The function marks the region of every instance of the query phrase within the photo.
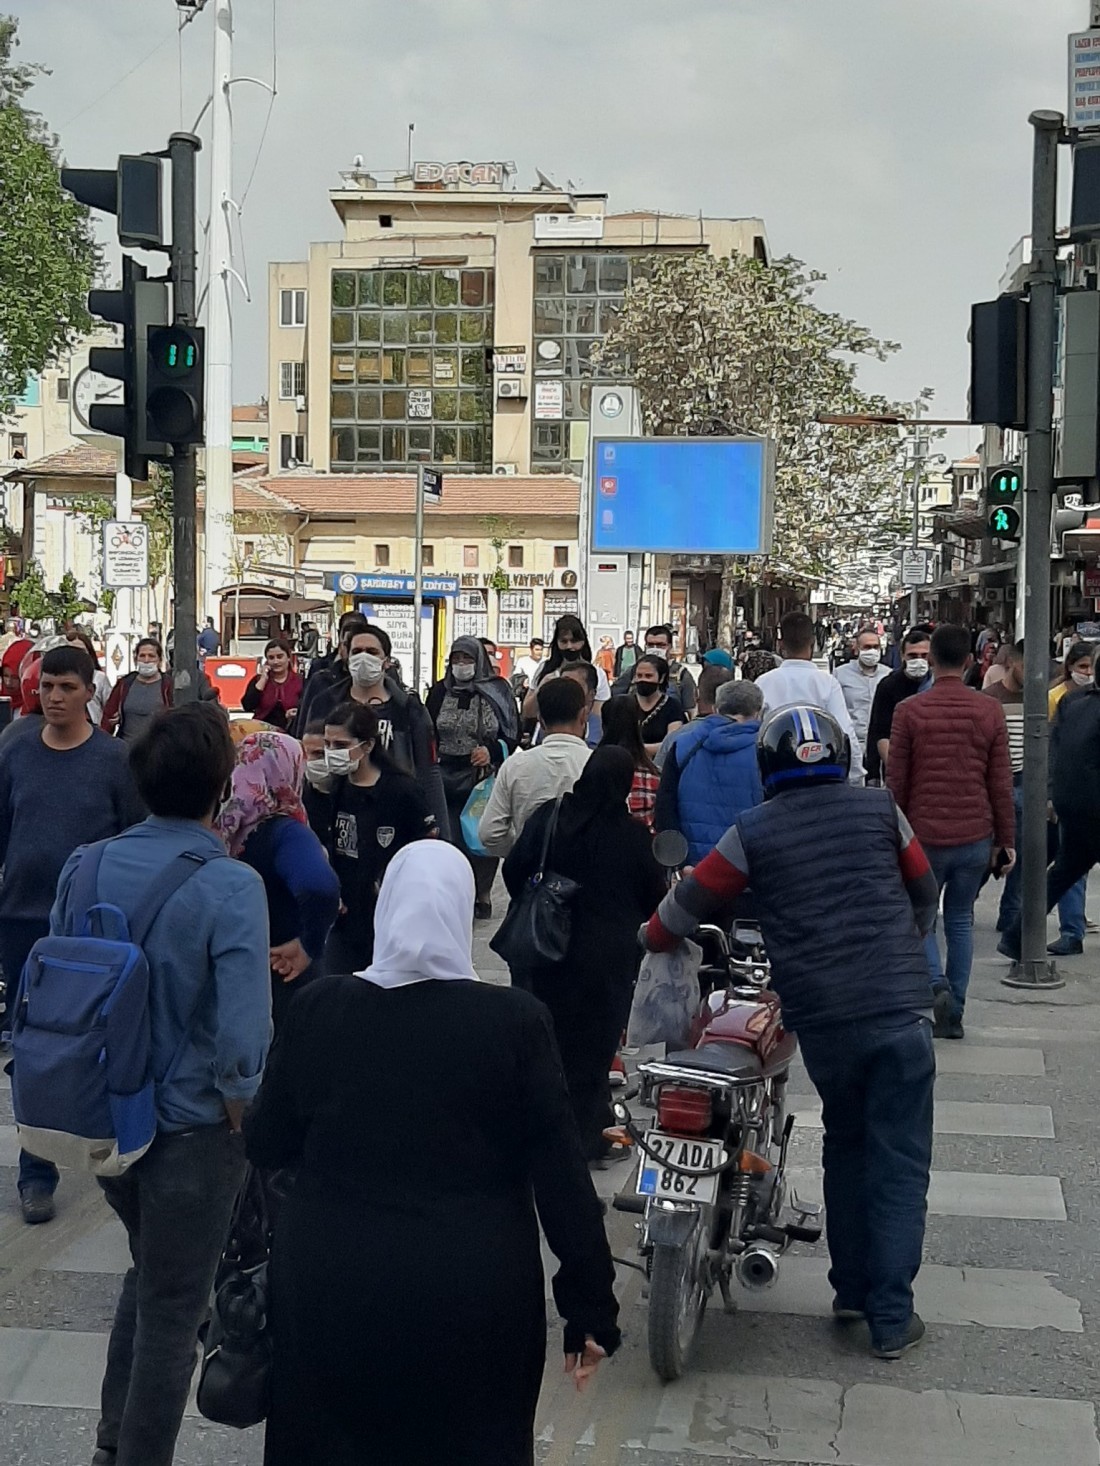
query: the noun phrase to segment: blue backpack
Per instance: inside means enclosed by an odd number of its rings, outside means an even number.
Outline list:
[[[150,973],[142,945],[168,899],[215,854],[186,851],[168,865],[151,884],[131,924],[117,906],[96,902],[99,871],[109,840],[86,847],[71,883],[66,931],[37,940],[22,971],[12,1015],[12,1103],[21,1146],[33,1155],[102,1176],[119,1176],[146,1152],[156,1135],[155,1085],[170,1078],[182,1057],[199,1008],[194,1012],[166,1074],[153,1074],[149,1003]]]

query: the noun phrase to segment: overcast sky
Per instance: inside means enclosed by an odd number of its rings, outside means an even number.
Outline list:
[[[887,365],[866,371],[865,385],[901,399],[932,385],[939,416],[965,416],[968,304],[993,295],[1009,249],[1029,226],[1030,109],[1066,106],[1066,33],[1088,26],[1087,0],[340,0],[236,0],[236,74],[271,79],[273,2],[276,14],[278,96],[245,210],[243,229],[255,302],[237,305],[236,398],[248,401],[266,390],[265,262],[303,257],[310,239],[338,237],[327,191],[356,154],[379,169],[404,164],[407,122],[416,121],[416,158],[515,159],[521,185],[533,184],[535,165],[557,180],[608,193],[610,206],[764,218],[773,252],[794,254],[830,277],[818,298],[904,347]],[[175,0],[0,0],[20,21],[21,55],[53,69],[32,93],[74,165],[107,166],[118,152],[156,148],[182,120],[189,129],[210,89],[213,4],[182,33],[182,70]],[[257,86],[236,87],[235,188],[239,196],[253,167],[268,100]]]

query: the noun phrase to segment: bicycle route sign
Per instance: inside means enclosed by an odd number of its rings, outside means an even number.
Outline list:
[[[105,521],[102,528],[103,542],[103,587],[111,589],[129,589],[146,587],[149,582],[148,551],[148,529],[142,521]]]

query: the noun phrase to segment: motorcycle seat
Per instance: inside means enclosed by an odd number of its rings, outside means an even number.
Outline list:
[[[674,1053],[667,1055],[665,1062],[678,1067],[716,1074],[728,1079],[753,1080],[763,1078],[763,1067],[759,1058],[755,1053],[739,1044],[707,1043],[693,1050]]]

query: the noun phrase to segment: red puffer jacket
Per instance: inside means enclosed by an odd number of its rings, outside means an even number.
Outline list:
[[[928,691],[903,701],[895,710],[889,742],[887,784],[923,846],[959,846],[992,837],[994,847],[1015,847],[1015,823],[1012,776],[1004,712],[1000,703],[965,686],[959,677],[940,678]]]

